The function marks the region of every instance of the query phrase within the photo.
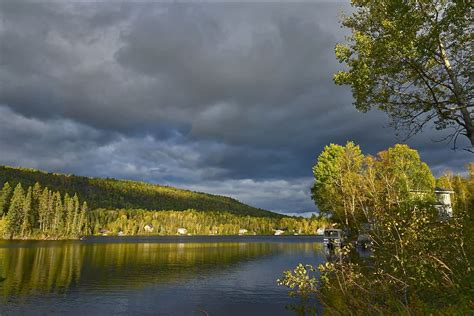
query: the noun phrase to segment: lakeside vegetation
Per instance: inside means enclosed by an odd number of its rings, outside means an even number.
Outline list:
[[[355,240],[360,233],[367,234],[372,242],[370,258],[361,258],[351,242],[336,251],[337,259],[320,266],[300,265],[291,271],[286,271],[279,283],[289,288],[292,294],[306,298],[316,296],[325,308],[325,313],[339,315],[418,315],[423,314],[464,315],[474,312],[474,276],[473,272],[474,244],[474,163],[468,165],[468,177],[447,172],[436,180],[426,164],[422,162],[417,151],[405,145],[397,145],[379,153],[376,157],[363,155],[359,147],[350,142],[343,146],[331,144],[321,153],[313,169],[315,180],[312,196],[322,211],[331,216],[335,223],[348,234],[348,240]],[[446,216],[437,204],[434,193],[435,185],[452,190],[452,216]]]
[[[324,314],[332,315],[474,315],[474,162],[467,165],[467,175],[455,175],[448,171],[438,179],[434,178],[427,164],[422,162],[417,151],[405,145],[398,145],[381,152],[375,157],[364,155],[358,146],[349,142],[344,146],[329,144],[321,154],[313,170],[315,179],[312,191],[314,199],[320,210],[329,215],[352,239],[362,234],[372,242],[370,258],[361,258],[351,243],[337,250],[336,259],[318,267],[300,264],[292,271],[286,271],[280,284],[289,287],[291,293],[304,298],[317,297],[324,306]],[[345,67],[333,76],[335,84],[350,86],[356,109],[365,112],[376,107],[389,115],[392,126],[408,138],[430,126],[443,131],[438,141],[447,141],[454,149],[461,147],[468,152],[474,153],[474,113],[472,75],[473,19],[471,2],[446,0],[434,1],[351,0],[351,13],[341,17],[341,24],[350,32],[344,42],[336,45],[335,56]],[[447,190],[441,190],[444,202],[435,198],[435,185]],[[446,205],[448,194],[452,200],[452,209]]]
[[[185,228],[187,234],[194,235],[236,235],[240,234],[247,235],[273,235],[277,229],[282,230],[287,234],[293,235],[297,234],[310,235],[315,234],[317,229],[328,225],[327,221],[316,217],[310,218],[283,217],[279,218],[244,216],[237,215],[226,212],[200,212],[195,210],[177,211],[156,211],[134,210],[96,210],[89,213],[90,222],[94,225],[90,230],[90,234],[99,234],[101,228],[106,228],[112,235],[121,232],[126,235],[142,235],[146,234],[169,235],[176,235],[179,228]]]
[[[251,216],[244,212],[240,214],[224,209],[220,211],[209,210],[205,211],[192,209],[184,210],[111,209],[90,209],[88,202],[82,200],[77,193],[70,194],[52,190],[47,187],[43,187],[37,182],[33,186],[25,187],[19,181],[13,189],[9,182],[5,182],[0,192],[0,236],[9,239],[76,239],[82,236],[95,235],[176,235],[179,229],[185,229],[183,234],[196,235],[265,235],[274,234],[275,230],[282,230],[286,234],[315,234],[316,230],[327,225],[327,221],[323,219],[290,217],[276,214],[271,216]],[[54,177],[49,176],[50,181]]]

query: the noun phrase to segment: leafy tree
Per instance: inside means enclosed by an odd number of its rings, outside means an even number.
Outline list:
[[[357,197],[360,193],[361,169],[364,157],[359,147],[352,142],[349,142],[344,146],[332,144],[326,147],[318,158],[317,162],[313,168],[313,172],[315,180],[312,190],[312,196],[319,208],[324,213],[329,213],[334,216],[336,220],[340,221],[348,228],[355,224],[355,220],[358,215],[357,201]]]
[[[324,151],[320,154],[314,167],[313,166],[314,183],[312,189],[312,197],[318,206],[319,210],[324,213],[329,213],[333,210],[332,202],[332,198],[335,194],[333,187],[333,184],[339,176],[340,164],[340,160],[344,153],[344,149],[341,145],[331,144],[324,148]]]
[[[405,1],[387,0],[374,1],[352,0],[352,5],[355,10],[353,14],[342,19],[342,25],[353,31],[347,43],[337,45],[335,50],[337,59],[347,65],[348,69],[335,74],[334,79],[337,84],[350,85],[357,109],[365,111],[375,107],[387,112],[396,128],[407,131],[408,137],[420,131],[429,122],[434,122],[437,129],[452,129],[450,135],[456,146],[456,138],[461,134],[468,138],[472,147],[474,144],[472,58],[473,41],[472,30],[473,18],[471,1],[436,0],[432,1],[410,0]]]
[[[454,176],[451,172],[446,171],[443,175],[436,179],[436,186],[440,188],[448,189],[452,190],[453,188],[453,183],[452,183]]]
[[[319,209],[324,213],[332,215],[334,220],[340,222],[348,228],[358,228],[360,224],[373,222],[373,211],[383,209],[388,212],[394,206],[398,207],[403,203],[412,198],[432,198],[435,180],[427,164],[422,162],[417,151],[405,145],[398,144],[393,147],[381,152],[375,157],[363,155],[359,147],[350,142],[343,146],[332,144],[326,147],[319,157],[313,169],[315,180],[312,190],[312,195]]]
[[[418,152],[406,145],[396,144],[395,146],[379,153],[373,165],[378,182],[377,189],[380,195],[384,200],[384,206],[390,208],[394,203],[398,205],[412,196],[416,196],[417,192],[422,194],[425,198],[433,191],[435,184],[435,179],[426,163],[422,162]]]

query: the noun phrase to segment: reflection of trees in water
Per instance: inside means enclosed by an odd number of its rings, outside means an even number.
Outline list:
[[[302,251],[318,252],[322,245],[314,243],[240,243],[236,242],[216,243],[106,243],[85,244],[74,242],[51,242],[38,245],[25,243],[25,247],[0,248],[0,277],[6,278],[0,285],[0,295],[6,298],[11,295],[25,296],[40,292],[66,292],[70,287],[98,288],[102,290],[119,286],[130,288],[139,287],[148,284],[157,284],[177,281],[199,275],[214,273],[227,268],[231,265],[256,259],[281,252]]]
[[[24,295],[31,294],[38,290],[43,290],[56,291],[62,289],[68,288],[73,281],[78,281],[80,277],[83,261],[84,249],[71,244],[58,247],[7,248],[0,249],[0,275],[6,279],[0,285],[0,292],[3,296],[12,295]]]

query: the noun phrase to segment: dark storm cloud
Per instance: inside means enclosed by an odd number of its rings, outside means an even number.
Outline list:
[[[252,5],[242,8],[235,5],[214,5],[198,6],[137,4],[126,18],[119,20],[113,27],[99,27],[95,21],[101,7],[82,5],[64,8],[47,5],[23,5],[20,9],[12,4],[2,9],[5,30],[2,34],[3,95],[2,102],[25,114],[50,116],[53,112],[102,129],[107,128],[127,132],[145,129],[152,132],[161,125],[178,125],[197,137],[220,138],[224,141],[246,143],[250,140],[268,145],[268,134],[281,131],[278,138],[285,144],[288,133],[274,127],[283,124],[293,126],[291,132],[302,134],[292,122],[297,118],[315,117],[310,105],[334,88],[328,75],[335,66],[331,48],[337,37],[323,29],[328,10],[335,16],[337,7],[290,6]],[[332,104],[320,101],[320,112],[328,111]],[[288,107],[293,108],[293,117],[288,118]],[[303,99],[313,99],[310,104]]]
[[[131,2],[127,3],[85,2],[81,3],[2,1],[0,8],[0,163],[12,164],[87,175],[138,179],[233,196],[260,207],[283,211],[312,211],[314,207],[310,199],[311,167],[324,145],[355,140],[365,152],[373,154],[399,141],[390,129],[385,115],[379,112],[359,113],[353,108],[349,88],[334,86],[331,76],[340,67],[332,54],[335,43],[343,40],[344,32],[338,25],[338,14],[348,6],[340,2],[235,4],[231,3],[188,4]],[[473,158],[467,153],[451,151],[448,145],[431,142],[439,133],[429,131],[409,141],[438,174],[448,167],[460,172],[465,163]]]

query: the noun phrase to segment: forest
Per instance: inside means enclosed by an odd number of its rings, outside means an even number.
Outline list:
[[[90,235],[124,235],[128,236],[141,235],[176,235],[179,228],[184,228],[187,235],[227,235],[248,234],[252,235],[273,234],[276,229],[284,230],[286,234],[314,234],[318,228],[327,225],[326,221],[315,217],[309,219],[283,216],[277,217],[259,217],[247,215],[239,215],[224,211],[209,211],[205,212],[192,209],[181,211],[168,210],[162,211],[153,211],[141,209],[97,209],[89,210],[88,203],[79,199],[78,194],[62,194],[58,191],[53,191],[47,187],[43,187],[38,183],[24,188],[20,182],[13,189],[7,181],[0,192],[0,236],[11,239],[74,239]]]
[[[174,210],[179,211],[191,209],[202,211],[225,211],[239,215],[247,215],[263,217],[279,217],[283,215],[250,206],[228,197],[180,189],[168,186],[164,186],[137,181],[83,177],[67,174],[49,173],[37,170],[4,166],[0,166],[0,186],[7,182],[14,188],[19,182],[25,187],[34,186],[37,182],[53,191],[57,191],[64,195],[74,196],[76,194],[88,203],[90,209],[136,209],[159,210]]]

